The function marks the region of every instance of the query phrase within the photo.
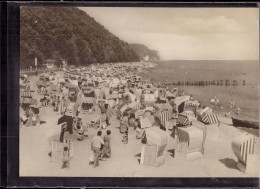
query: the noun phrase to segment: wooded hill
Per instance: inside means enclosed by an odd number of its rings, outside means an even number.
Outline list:
[[[130,44],[130,46],[137,54],[140,59],[140,60],[151,61],[156,61],[160,59],[160,58],[157,51],[153,50],[150,50],[147,46],[140,44]]]
[[[30,66],[34,66],[34,60],[37,56],[39,68],[44,62],[44,60],[49,59],[55,60],[58,67],[61,63],[62,58],[63,59],[67,60],[68,64],[77,66],[82,65],[86,65],[94,63],[117,62],[136,62],[142,60],[141,54],[134,47],[134,51],[129,44],[121,40],[110,32],[86,13],[78,8],[66,7],[22,7],[20,14],[20,56],[21,68],[27,68]]]

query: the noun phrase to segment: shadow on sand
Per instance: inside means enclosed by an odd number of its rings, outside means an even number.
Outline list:
[[[223,158],[225,159],[220,159],[219,161],[224,164],[227,168],[234,169],[238,170],[237,166],[237,162],[233,159],[229,158]]]
[[[137,157],[138,162],[140,165],[141,153],[136,154],[134,157]]]

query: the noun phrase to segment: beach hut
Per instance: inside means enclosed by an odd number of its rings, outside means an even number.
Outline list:
[[[160,127],[152,126],[154,127],[147,128],[145,129],[146,143],[142,148],[141,153],[141,157],[140,164],[143,165],[158,166],[162,165],[165,161],[165,157],[164,157],[163,153],[167,145],[168,141],[168,137],[167,133],[159,128]]]

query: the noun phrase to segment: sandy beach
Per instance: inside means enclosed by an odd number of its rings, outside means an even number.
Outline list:
[[[221,126],[213,125],[207,125],[207,133],[205,147],[205,152],[202,158],[190,161],[186,160],[182,154],[177,152],[177,144],[176,140],[169,136],[169,141],[164,152],[165,158],[165,163],[158,167],[139,165],[142,142],[135,138],[135,132],[130,129],[129,134],[129,143],[125,144],[121,142],[122,136],[119,132],[119,121],[113,116],[110,121],[112,123],[106,128],[112,131],[111,137],[112,157],[104,161],[100,161],[99,167],[95,168],[89,164],[89,158],[92,152],[90,146],[92,138],[95,136],[98,130],[93,128],[88,128],[88,137],[82,141],[73,140],[74,155],[70,163],[70,169],[61,169],[61,164],[50,162],[50,158],[48,154],[51,150],[50,138],[48,138],[48,132],[55,127],[57,127],[57,119],[62,116],[53,111],[53,107],[45,107],[41,115],[41,120],[42,124],[39,126],[27,127],[20,124],[20,176],[43,176],[53,177],[57,176],[72,177],[100,177],[104,176],[109,177],[256,177],[260,174],[246,174],[242,172],[236,167],[237,159],[231,148],[231,143],[234,138],[246,133],[252,133],[258,137],[258,130],[252,129],[240,129],[232,126],[231,118],[220,118]],[[83,126],[100,113],[98,109],[95,113],[82,116]],[[36,76],[31,76],[31,88],[36,92]],[[40,96],[34,91],[33,96],[39,100]],[[53,139],[58,139],[60,135],[55,135]],[[102,130],[103,136],[106,130]],[[255,167],[256,171],[260,168]]]

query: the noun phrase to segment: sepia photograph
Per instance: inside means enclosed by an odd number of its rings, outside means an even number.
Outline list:
[[[223,8],[130,7],[20,6],[20,61],[16,65],[20,67],[19,142],[19,176],[24,177],[163,177],[171,178],[190,177],[213,178],[227,177],[231,178],[240,177],[248,178],[259,177],[259,98],[258,94],[259,84],[259,8]]]

